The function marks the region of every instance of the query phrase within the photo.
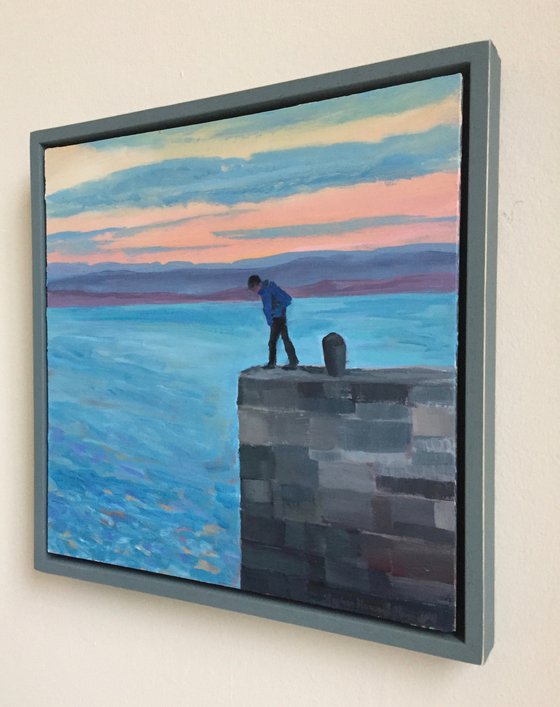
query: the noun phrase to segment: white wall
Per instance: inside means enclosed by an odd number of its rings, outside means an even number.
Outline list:
[[[554,0],[513,3],[508,0],[389,0],[159,0],[19,0],[0,0],[0,65],[3,138],[0,149],[0,475],[0,706],[149,705],[408,705],[558,705],[560,685],[559,554],[559,352],[558,277],[560,258],[558,215],[560,101],[558,97],[560,5]],[[32,428],[31,251],[28,176],[28,133],[33,130],[244,89],[489,37],[495,42],[502,59],[502,91],[497,410],[497,593],[496,646],[485,667],[479,668],[301,628],[154,597],[35,573],[32,568]]]

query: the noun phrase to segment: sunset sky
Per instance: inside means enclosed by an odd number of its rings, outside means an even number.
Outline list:
[[[461,75],[452,75],[243,117],[46,150],[47,247],[49,263],[72,263],[229,262],[290,252],[325,250],[359,250],[418,243],[457,243],[458,229],[461,105]]]

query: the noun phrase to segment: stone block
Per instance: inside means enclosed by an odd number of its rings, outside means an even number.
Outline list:
[[[423,405],[411,408],[412,420],[412,429],[414,437],[441,437],[454,438],[456,433],[456,422],[454,409],[442,407]]]
[[[422,452],[436,454],[454,455],[456,446],[454,437],[450,438],[436,437],[428,437],[414,436],[412,442],[412,449],[413,453]]]
[[[386,467],[384,466],[395,467],[408,465],[412,463],[408,451],[404,451],[392,453],[368,452],[344,449],[340,449],[340,459],[346,462],[350,462],[358,464],[372,464],[375,470]]]
[[[238,396],[237,403],[239,407],[244,406],[254,406],[259,407],[261,404],[261,394],[262,386],[259,381],[244,377],[240,377],[238,388]]]
[[[284,542],[286,547],[303,552],[305,549],[305,543],[306,541],[305,532],[307,524],[304,522],[286,521],[284,522],[285,530],[285,537]]]
[[[298,394],[300,399],[311,398],[321,398],[325,397],[324,394],[323,382],[319,381],[306,381],[297,383],[297,388]]]
[[[353,564],[360,556],[360,534],[357,530],[352,530],[336,527],[327,527],[324,532],[326,543],[325,554],[328,559],[345,561]]]
[[[370,589],[371,594],[377,597],[392,598],[393,592],[389,576],[385,573],[380,571],[369,570]]]
[[[273,484],[273,509],[274,517],[280,520],[289,520],[301,522],[321,522],[321,512],[319,503],[314,490],[308,487],[292,485]]]
[[[369,592],[366,594],[342,588],[327,587],[324,596],[323,605],[333,609],[366,615],[386,619],[391,619],[391,603],[384,597],[378,597],[372,596]]]
[[[337,416],[315,415],[311,415],[309,425],[309,444],[312,449],[317,450],[332,450],[336,447],[338,435],[338,429],[341,423]]]
[[[343,527],[374,531],[374,520],[371,494],[363,494],[352,491],[332,489],[320,489],[320,511],[323,521],[343,526]]]
[[[355,610],[364,601],[372,598],[383,599],[391,599],[392,589],[389,577],[384,573],[369,569],[365,564],[361,566],[355,563],[340,562],[326,558],[325,563],[326,586],[331,590],[345,590],[350,593],[347,598],[353,605],[348,606],[348,610]]]
[[[284,523],[276,519],[251,516],[243,512],[241,514],[241,534],[242,542],[247,541],[278,547],[282,547],[285,542],[286,529]]]
[[[339,427],[339,445],[345,449],[355,451],[390,453],[402,452],[406,450],[411,440],[411,426],[408,422],[394,421],[370,421],[355,419],[348,419]]]
[[[268,582],[268,595],[284,598],[289,596],[290,586],[290,578],[289,576],[279,572],[268,572],[269,577]]]
[[[434,502],[428,499],[402,496],[394,496],[391,501],[393,523],[400,523],[433,527],[435,523],[434,516]]]
[[[418,496],[429,499],[454,499],[456,490],[455,482],[442,482],[423,479],[403,478],[394,478],[390,476],[378,475],[376,478],[376,486],[378,491],[385,493],[399,495]]]
[[[325,561],[325,575],[327,585],[331,587],[338,587],[366,594],[370,593],[370,572],[368,568],[337,561],[327,558]]]
[[[241,498],[241,513],[247,516],[251,516],[257,518],[273,518],[274,514],[273,503],[255,503],[249,502]]]
[[[239,439],[241,444],[252,445],[256,446],[263,445],[267,445],[270,441],[271,437],[268,424],[268,415],[266,411],[250,408],[239,408],[238,412],[239,426]]]
[[[455,462],[455,455],[450,453],[438,452],[413,451],[412,455],[413,463],[417,468],[428,467],[445,467],[445,471],[444,473],[448,471],[450,467],[454,468]]]
[[[416,465],[413,463],[412,454],[401,463],[387,463],[379,462],[372,458],[378,476],[389,477],[396,479],[427,481],[455,481],[456,473],[456,469],[455,465]]]
[[[288,597],[288,577],[282,573],[269,571],[265,569],[257,569],[241,565],[241,589],[245,591],[266,595],[281,597]]]
[[[376,532],[383,533],[392,533],[393,529],[393,518],[391,498],[387,496],[375,495],[372,501],[373,512],[374,516],[374,528]]]
[[[309,458],[319,462],[326,461],[336,461],[342,458],[343,451],[338,448],[327,450],[316,449],[310,448],[309,453]]]
[[[326,538],[325,534],[328,526],[303,522],[285,521],[285,543],[286,547],[303,552],[307,555],[315,555],[324,556],[326,551]]]
[[[303,601],[306,603],[310,603],[321,606],[326,606],[330,608],[335,608],[331,602],[330,591],[324,582],[320,583],[308,581],[306,582],[304,594],[299,596],[293,596],[294,599],[298,601]]]
[[[413,467],[414,471],[413,476],[420,479],[424,479],[433,481],[450,482],[455,483],[457,476],[457,470],[455,462],[455,458],[453,455],[453,462],[449,464],[424,464],[414,463]]]
[[[275,481],[272,485],[273,497],[273,517],[279,520],[285,521],[287,518],[284,507],[283,499],[280,486]],[[298,520],[306,521],[306,518],[304,517]]]
[[[268,409],[279,409],[289,411],[296,411],[298,404],[298,395],[296,387],[287,381],[282,384],[278,384],[273,387],[263,389],[260,396],[262,401],[262,406]]]
[[[326,578],[325,559],[321,556],[315,556],[305,555],[307,565],[304,577],[305,581],[320,583],[324,583]]]
[[[355,410],[355,403],[350,399],[302,397],[297,404],[300,410],[319,413],[329,415],[338,415],[353,414]]]
[[[305,578],[289,577],[289,598],[294,601],[301,602],[308,604],[324,605],[325,586],[324,581],[316,582]]]
[[[360,543],[360,553],[364,561],[366,562],[369,569],[384,573],[390,573],[392,569],[392,556],[393,540],[378,534],[362,532],[359,537]]]
[[[314,523],[305,525],[305,543],[304,550],[306,554],[317,555],[324,556],[326,551],[326,539],[325,534],[327,526],[320,524]]]
[[[454,407],[456,403],[456,390],[454,384],[428,384],[422,385],[412,386],[409,392],[408,399],[410,405],[430,405]]]
[[[309,581],[308,579],[300,577],[291,577],[287,577],[288,589],[286,597],[287,598],[293,601],[308,603],[313,603],[308,591]]]
[[[438,528],[455,532],[456,531],[457,511],[456,504],[452,501],[437,501],[434,506],[435,525]]]
[[[400,577],[391,577],[390,582],[393,589],[393,596],[397,599],[412,600],[417,603],[425,603],[430,604],[445,603],[452,604],[455,600],[455,589],[454,585],[438,582]]]
[[[455,631],[455,607],[450,601],[425,603],[408,599],[409,600],[392,600],[390,606],[390,616],[386,617],[394,621],[405,624],[438,631],[445,633],[451,633]]]
[[[378,462],[374,462],[374,466],[377,477],[387,476],[393,478],[409,478],[411,477],[416,478],[417,475],[414,472],[414,468],[411,459],[407,459],[403,464],[385,464]]]
[[[279,445],[273,448],[276,470],[276,480],[282,484],[294,484],[316,488],[318,484],[318,462],[309,458],[308,448],[303,446],[285,445]]]
[[[410,421],[411,417],[411,409],[405,405],[396,403],[373,402],[369,403],[364,403],[356,402],[356,415],[363,419],[372,420],[382,420],[389,421],[393,420],[404,421]]]
[[[244,501],[247,501],[251,503],[272,503],[272,493],[270,481],[258,479],[241,479],[241,505],[243,506]]]
[[[268,428],[269,435],[267,440],[269,444],[279,445],[308,446],[309,442],[309,416],[304,413],[292,412],[293,413],[277,412],[268,412]]]
[[[392,576],[402,577],[454,584],[455,580],[455,549],[441,546],[429,546],[419,543],[400,541],[394,541],[392,557]]]
[[[352,399],[352,388],[349,382],[343,380],[333,380],[331,379],[323,382],[323,394],[325,398],[344,399]]]
[[[375,476],[373,465],[369,464],[354,464],[350,462],[320,462],[318,466],[319,487],[327,489],[339,489],[353,491],[362,494],[368,494],[372,497],[375,490],[375,484],[374,480]]]
[[[281,484],[279,487],[282,495],[282,499],[285,501],[298,503],[299,502],[315,502],[316,495],[313,489],[309,487],[293,484]]]
[[[352,401],[359,403],[389,402],[396,403],[405,404],[408,398],[408,386],[403,384],[397,384],[377,382],[360,382],[352,384]]]
[[[302,602],[306,604],[316,604],[308,589],[312,581],[308,576],[287,576],[287,580],[288,588],[286,593],[283,598],[289,599],[293,602]],[[324,580],[324,568],[323,568],[317,581],[317,585],[322,585]]]
[[[239,452],[240,456],[240,475],[242,479],[246,478],[251,479],[272,479],[275,475],[275,458],[271,447],[262,445],[256,446],[241,444]]]
[[[455,547],[456,541],[456,536],[454,532],[424,525],[394,521],[393,524],[395,535],[417,539],[432,543],[444,545],[451,547]]]
[[[242,565],[249,568],[271,572],[276,572],[284,575],[307,576],[309,568],[305,557],[299,554],[286,552],[285,550],[260,544],[245,542],[242,545]]]

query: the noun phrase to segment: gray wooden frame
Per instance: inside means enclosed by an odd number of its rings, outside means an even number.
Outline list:
[[[493,644],[494,526],[494,493],[493,488],[497,202],[500,60],[491,42],[479,42],[207,99],[36,132],[31,134],[31,175],[34,270],[35,514],[35,568],[41,571],[141,591],[296,624],[473,663],[483,663]],[[47,413],[44,152],[47,148],[237,116],[460,71],[465,78],[461,234],[460,332],[458,434],[464,463],[459,465],[459,572],[458,631],[454,634],[445,634],[246,593],[238,590],[51,554],[47,550]]]

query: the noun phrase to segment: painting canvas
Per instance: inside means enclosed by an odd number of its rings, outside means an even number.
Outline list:
[[[45,149],[48,415],[48,552],[327,609],[450,633],[457,627],[457,414],[459,244],[461,192],[463,76],[452,74],[215,120]]]

